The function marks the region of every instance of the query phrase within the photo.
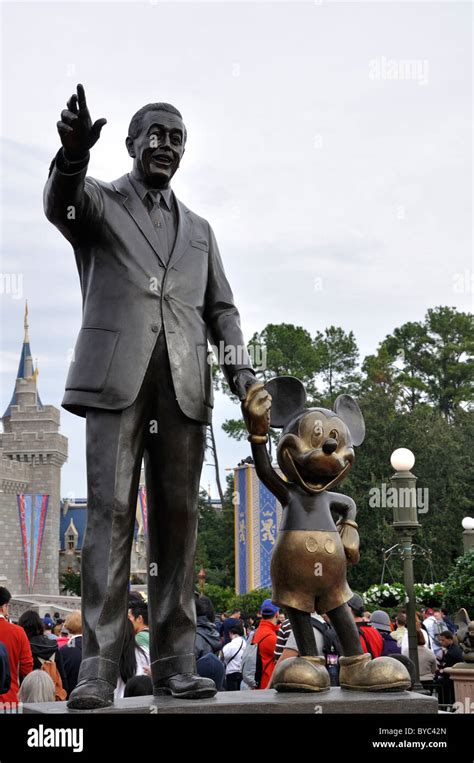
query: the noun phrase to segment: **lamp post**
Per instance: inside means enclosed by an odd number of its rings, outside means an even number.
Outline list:
[[[463,534],[463,542],[464,554],[468,553],[474,546],[474,518],[470,517],[466,517],[462,520]]]
[[[421,526],[418,521],[416,489],[417,477],[410,472],[415,462],[414,454],[406,448],[399,448],[392,453],[390,461],[396,473],[390,478],[396,498],[393,502],[393,526],[399,537],[399,552],[403,561],[404,581],[407,599],[407,623],[409,650],[409,656],[415,667],[415,680],[413,688],[417,690],[423,690],[419,676],[418,648],[416,630],[416,602],[414,589],[413,548],[413,537]]]

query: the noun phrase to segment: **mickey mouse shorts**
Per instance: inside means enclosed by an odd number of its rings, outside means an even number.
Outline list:
[[[346,577],[347,563],[343,545],[338,532],[327,531],[288,530],[280,531],[274,548],[271,561],[272,599],[278,606],[289,607],[310,613],[315,611],[321,614],[328,612],[349,601],[353,594],[347,583]]]

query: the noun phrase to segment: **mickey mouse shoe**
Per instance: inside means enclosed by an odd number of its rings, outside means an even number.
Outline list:
[[[293,657],[287,659],[282,662],[278,662],[273,673],[271,687],[280,692],[319,692],[328,690],[330,687],[330,678],[325,666],[325,659],[322,657]]]
[[[389,657],[380,657],[372,660],[370,653],[339,658],[340,669],[339,680],[341,688],[354,690],[369,691],[401,691],[409,689],[411,685],[410,675],[402,663]]]

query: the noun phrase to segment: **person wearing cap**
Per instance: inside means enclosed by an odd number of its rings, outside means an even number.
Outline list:
[[[367,623],[363,618],[365,608],[363,600],[358,594],[354,594],[348,602],[350,608],[357,627],[362,648],[365,653],[370,653],[373,659],[382,656],[384,642],[381,635],[372,625]]]
[[[44,627],[50,629],[51,631],[54,626],[54,622],[49,613],[46,613],[43,618]]]
[[[381,636],[383,640],[383,645],[382,656],[389,656],[393,654],[401,654],[401,649],[391,635],[390,619],[388,614],[384,611],[380,610],[375,610],[371,615],[369,624],[375,628]]]
[[[274,604],[271,599],[265,599],[261,606],[261,620],[253,638],[252,643],[258,646],[260,657],[262,664],[262,671],[259,689],[266,689],[270,681],[275,665],[274,652],[276,645],[277,635],[280,625],[278,618],[280,609]]]
[[[46,616],[43,618],[44,630],[44,635],[51,640],[57,641],[57,636],[53,633],[54,623],[50,616]]]

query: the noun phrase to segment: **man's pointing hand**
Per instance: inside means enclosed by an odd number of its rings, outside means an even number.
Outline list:
[[[57,124],[58,131],[60,136],[66,158],[71,161],[78,161],[86,157],[88,151],[99,139],[102,127],[106,124],[107,120],[102,118],[93,123],[87,106],[84,88],[82,84],[77,84],[77,92],[71,96],[67,103],[67,108],[61,112],[61,119]]]

